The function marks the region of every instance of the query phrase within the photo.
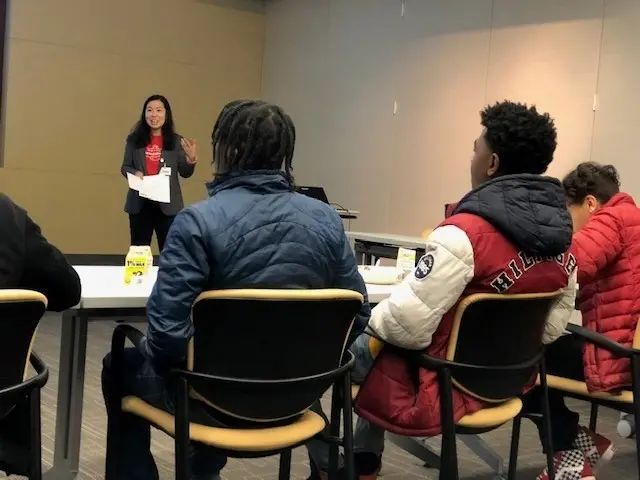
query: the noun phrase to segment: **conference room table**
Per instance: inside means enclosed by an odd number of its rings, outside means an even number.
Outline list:
[[[53,467],[44,474],[47,480],[61,480],[74,479],[79,471],[84,384],[88,325],[89,321],[110,320],[124,320],[143,317],[145,313],[145,307],[157,274],[157,268],[153,268],[147,280],[143,285],[124,286],[124,267],[114,266],[75,266],[82,283],[82,295],[80,303],[62,314],[61,345],[59,371]],[[366,285],[370,303],[375,304],[388,297],[394,287],[393,285]]]
[[[360,263],[364,265],[371,265],[375,263],[377,258],[383,258],[396,259],[400,247],[416,250],[416,263],[425,254],[426,240],[421,237],[383,233],[367,232],[360,232],[348,231],[346,233],[351,243],[355,254]]]

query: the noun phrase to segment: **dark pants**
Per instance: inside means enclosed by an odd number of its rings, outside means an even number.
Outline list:
[[[111,405],[114,382],[118,382],[122,389],[123,395],[135,395],[151,405],[171,413],[175,413],[174,402],[174,393],[163,376],[159,376],[137,348],[128,348],[124,350],[123,365],[124,376],[120,378],[113,378],[111,367],[111,356],[109,353],[103,360],[102,385],[108,417],[116,406]],[[121,423],[121,436],[117,450],[108,453],[119,456],[120,460],[119,479],[125,480],[155,480],[159,479],[157,468],[150,450],[150,424],[137,416],[125,413]],[[193,442],[190,448],[190,461],[192,478],[203,479],[215,479],[228,460],[210,447]]]
[[[548,374],[567,378],[575,380],[584,381],[584,371],[582,354],[584,342],[580,337],[568,334],[561,337],[553,343],[547,346],[545,358]],[[549,390],[549,398],[552,433],[552,444],[554,452],[574,449],[573,444],[578,432],[579,420],[579,414],[570,410],[566,405],[562,392],[555,390]],[[529,413],[542,414],[542,398],[541,389],[537,387],[524,397],[524,412]],[[541,419],[532,419],[538,428],[541,441],[544,446],[542,423]]]
[[[162,251],[169,229],[175,217],[163,213],[159,203],[144,199],[140,200],[144,202],[141,211],[137,214],[133,215],[129,214],[131,245],[140,246],[146,246],[151,244],[153,234],[155,230],[159,251]]]

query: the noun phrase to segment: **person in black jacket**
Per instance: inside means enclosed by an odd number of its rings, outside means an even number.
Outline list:
[[[25,289],[38,291],[47,297],[49,310],[62,311],[72,307],[79,303],[81,294],[81,286],[79,277],[64,255],[43,236],[39,227],[29,216],[26,211],[17,205],[6,195],[0,194],[0,271],[0,289]],[[8,416],[0,419],[0,469],[9,474],[27,475],[29,466],[28,461],[28,402],[22,402],[15,407]]]
[[[64,255],[43,236],[39,226],[30,218],[26,211],[17,205],[6,195],[0,194],[0,231],[4,233],[0,237],[0,289],[19,288],[38,291],[47,297],[49,310],[59,312],[75,306],[80,301],[81,289],[79,277]]]

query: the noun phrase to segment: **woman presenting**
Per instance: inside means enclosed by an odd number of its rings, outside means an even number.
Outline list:
[[[195,140],[184,138],[176,134],[170,104],[164,96],[154,94],[144,102],[140,118],[127,138],[121,172],[126,177],[128,173],[141,178],[148,175],[165,174],[169,176],[170,196],[170,203],[159,203],[140,196],[138,191],[130,188],[128,192],[124,209],[129,214],[131,245],[150,245],[155,230],[159,251],[163,248],[168,231],[175,216],[184,206],[178,175],[188,179],[193,173],[197,162],[196,145]]]

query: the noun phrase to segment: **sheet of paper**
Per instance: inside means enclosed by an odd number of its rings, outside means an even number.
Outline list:
[[[132,190],[140,191],[141,189],[142,184],[143,180],[138,177],[137,176],[127,172],[127,176],[129,188],[134,189]]]
[[[141,197],[147,198],[153,201],[164,203],[170,203],[170,177],[166,175],[161,174],[159,175],[155,175],[145,176],[141,183],[141,187],[139,191]]]

